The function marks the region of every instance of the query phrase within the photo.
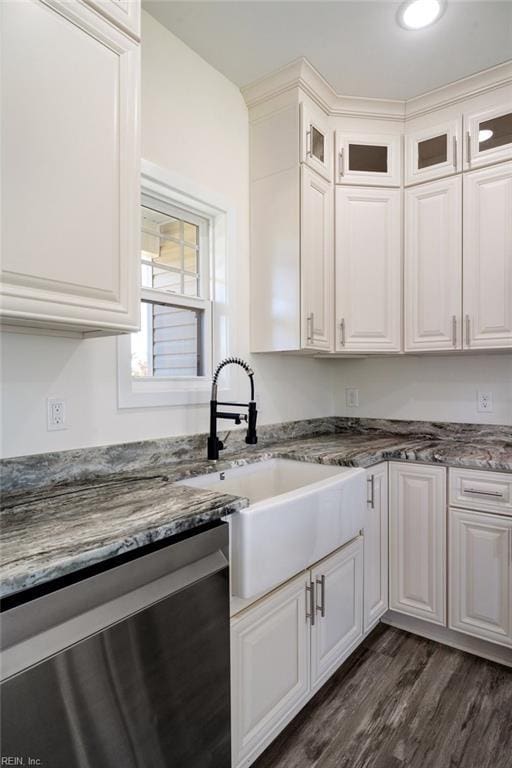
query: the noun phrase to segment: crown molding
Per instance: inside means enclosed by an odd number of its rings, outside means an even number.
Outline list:
[[[407,100],[397,100],[338,95],[328,82],[305,57],[301,57],[270,74],[259,79],[242,88],[241,92],[249,109],[269,99],[280,95],[294,88],[299,88],[303,91],[326,112],[334,116],[346,116],[387,120],[409,120],[436,109],[441,109],[512,83],[512,60],[503,63]]]
[[[453,82],[426,93],[410,99],[406,101],[406,119],[411,119],[433,110],[440,109],[456,104],[461,101],[478,96],[504,86],[512,84],[512,59],[498,65]]]
[[[399,120],[404,118],[405,110],[405,102],[398,100],[390,100],[338,95],[328,82],[306,58],[302,57],[270,74],[240,89],[249,109],[253,107],[294,88],[300,88],[327,113],[338,116],[347,116],[369,118]]]

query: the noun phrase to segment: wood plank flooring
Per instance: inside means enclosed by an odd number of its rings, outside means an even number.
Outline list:
[[[512,768],[512,669],[441,645],[397,629],[380,625],[254,764],[252,768]]]

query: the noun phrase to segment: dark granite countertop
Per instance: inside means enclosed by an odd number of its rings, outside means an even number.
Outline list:
[[[329,464],[368,467],[385,460],[399,460],[512,472],[512,430],[504,428],[461,431],[445,429],[422,434],[418,427],[396,432],[386,423],[375,422],[371,429],[359,426],[351,431],[346,421],[341,428],[335,423],[329,433],[316,434],[309,427],[303,436],[299,430],[269,430],[261,445],[248,446],[236,439],[218,463],[207,462],[193,449],[189,461],[182,455],[166,461],[164,457],[145,466],[112,472],[96,479],[76,480],[27,491],[18,488],[3,497],[0,540],[1,556],[0,574],[1,582],[0,596],[9,595],[148,544],[221,518],[247,505],[247,500],[174,484],[176,480],[237,465],[278,457]],[[278,440],[279,433],[288,439]]]

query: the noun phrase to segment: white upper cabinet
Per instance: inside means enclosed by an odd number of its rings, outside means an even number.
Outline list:
[[[512,102],[482,111],[469,111],[464,114],[465,145],[464,150],[464,170],[471,170],[483,166],[512,159]]]
[[[405,351],[462,349],[461,306],[462,254],[462,180],[460,175],[407,189],[405,195],[405,255],[404,262],[405,278],[404,282],[405,310]]]
[[[333,277],[333,210],[332,185],[307,167],[303,166],[301,170],[302,177],[301,194],[301,247],[302,347],[306,349],[314,349],[330,351],[332,347]]]
[[[349,184],[399,187],[401,182],[401,139],[400,135],[348,133],[338,130],[336,134],[336,167],[335,180],[337,184]]]
[[[373,189],[337,186],[336,191],[336,243],[335,248],[336,270],[336,350],[350,352],[379,351],[384,352],[401,351],[401,190]]]
[[[508,646],[512,646],[512,563],[510,557],[512,542],[512,519],[489,514],[450,509],[450,532],[449,625],[452,629]]]
[[[512,161],[488,168],[465,174],[464,183],[463,227],[464,231],[463,281],[464,349],[512,347]]]
[[[140,0],[84,0],[90,5],[95,8],[107,18],[132,35],[139,40],[140,38],[141,9]]]
[[[332,156],[333,146],[333,136],[328,117],[320,108],[310,101],[302,101],[300,107],[301,133],[301,161],[316,171],[330,182],[332,180],[333,168]]]
[[[2,39],[2,272],[1,276],[2,320],[6,324],[79,332],[117,332],[138,329],[140,314],[139,291],[139,156],[138,123],[139,45],[83,3],[28,1],[0,3]]]
[[[446,470],[442,467],[418,465],[409,465],[391,462],[389,466],[389,558],[390,564],[389,605],[390,609],[437,624],[446,625]]]
[[[405,140],[405,185],[411,185],[450,175],[462,170],[462,147],[461,134],[462,122],[460,118],[455,118],[433,126],[407,129]]]

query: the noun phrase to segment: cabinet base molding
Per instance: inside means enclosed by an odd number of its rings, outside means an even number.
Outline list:
[[[435,625],[416,618],[400,614],[394,611],[389,611],[380,619],[383,623],[426,638],[457,649],[512,668],[512,650],[481,639],[472,637],[445,627]]]

